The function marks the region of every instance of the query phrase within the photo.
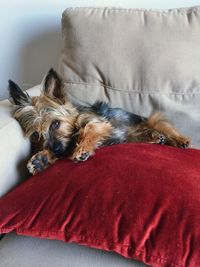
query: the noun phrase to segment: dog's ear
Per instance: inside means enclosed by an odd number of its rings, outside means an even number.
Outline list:
[[[51,68],[47,74],[45,78],[44,85],[44,94],[46,95],[55,101],[56,101],[61,104],[63,104],[65,103],[65,99],[64,86],[63,82],[61,78],[56,71],[52,68]]]
[[[30,96],[24,91],[15,83],[11,80],[9,80],[8,83],[9,84],[8,88],[10,95],[10,96],[13,101],[15,105],[22,106],[32,105],[32,101]]]

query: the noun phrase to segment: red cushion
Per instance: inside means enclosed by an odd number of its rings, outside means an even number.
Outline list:
[[[200,267],[200,151],[192,149],[184,150],[165,146],[141,144],[129,144],[127,145],[119,145],[103,148],[97,151],[96,155],[85,162],[76,164],[66,159],[62,159],[45,171],[31,178],[19,186],[0,200],[0,234],[14,231],[19,234],[45,238],[57,239],[81,244],[110,251],[114,251],[126,257],[136,259],[153,266],[178,267]]]

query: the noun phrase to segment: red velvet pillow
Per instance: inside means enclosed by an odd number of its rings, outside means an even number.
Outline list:
[[[192,149],[184,150],[165,146],[141,144],[129,144],[127,145],[119,145],[103,148],[97,151],[96,155],[83,163],[76,164],[66,159],[59,160],[56,164],[40,174],[31,178],[19,186],[0,200],[0,234],[14,231],[19,234],[63,240],[67,242],[73,242],[97,248],[116,252],[126,257],[136,259],[153,266],[178,267],[200,267],[200,151]]]

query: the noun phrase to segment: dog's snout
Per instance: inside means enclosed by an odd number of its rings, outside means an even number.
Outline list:
[[[63,143],[59,141],[55,141],[51,143],[49,143],[49,147],[52,152],[57,156],[61,155],[65,152],[65,148],[63,144],[61,144]]]
[[[55,142],[53,145],[53,150],[55,153],[59,153],[63,151],[63,146],[61,142]]]

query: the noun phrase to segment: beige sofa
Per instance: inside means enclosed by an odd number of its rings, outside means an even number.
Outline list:
[[[161,111],[184,133],[191,137],[194,147],[200,147],[200,51],[200,7],[160,11],[154,11],[123,9],[77,8],[67,9],[63,14],[62,22],[63,36],[63,48],[60,60],[59,70],[66,83],[66,92],[72,101],[89,104],[97,100],[109,101],[112,106],[122,107],[130,111],[146,116],[157,110]],[[8,234],[0,242],[0,266],[32,267],[51,266],[69,267],[80,266],[111,266],[145,266],[134,261],[127,260],[113,254],[83,247],[63,243],[58,241],[42,240]],[[0,195],[3,195],[28,176],[26,169],[26,163],[30,153],[30,143],[24,136],[18,124],[11,116],[12,104],[7,100],[0,102],[0,145],[1,149],[0,158]],[[41,84],[29,90],[30,95],[40,94]]]

